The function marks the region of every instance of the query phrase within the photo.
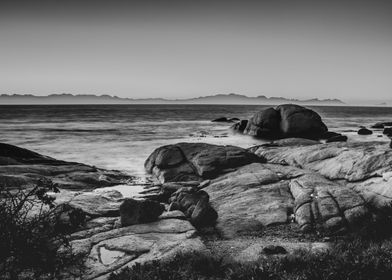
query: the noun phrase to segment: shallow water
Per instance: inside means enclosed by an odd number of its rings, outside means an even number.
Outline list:
[[[138,199],[143,197],[143,193],[148,190],[151,191],[155,190],[148,185],[133,185],[131,184],[127,185],[123,184],[125,185],[115,185],[115,186],[99,188],[94,190],[94,192],[104,192],[113,190],[118,191],[122,194],[123,197],[130,198]],[[159,188],[155,188],[156,191]]]
[[[102,247],[99,248],[100,252],[100,260],[102,264],[107,265],[113,263],[119,259],[121,259],[125,254],[126,253],[116,250],[110,250],[102,246]]]
[[[242,119],[246,119],[265,106],[233,105],[80,105],[76,106],[56,105],[47,106],[0,106],[0,141],[24,147],[58,159],[81,162],[103,168],[120,170],[132,175],[145,177],[143,165],[146,158],[157,147],[178,142],[202,142],[240,146],[245,148],[265,142],[248,136],[234,134],[228,129],[231,124],[225,123],[214,123],[210,120],[221,117],[236,117]],[[389,141],[388,137],[382,136],[382,129],[369,136],[358,136],[356,132],[360,126],[369,126],[379,121],[392,121],[392,108],[372,107],[311,107],[319,113],[331,131],[342,132],[349,136],[349,141]]]

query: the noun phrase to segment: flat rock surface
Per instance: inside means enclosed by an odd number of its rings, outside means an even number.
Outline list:
[[[251,150],[258,155],[267,159],[268,162],[287,165],[295,166],[299,168],[312,170],[329,179],[334,180],[342,179],[353,182],[360,181],[376,176],[382,176],[383,173],[392,171],[392,149],[384,142],[354,142],[342,143],[340,142],[306,146],[288,147],[257,147]]]
[[[142,263],[157,260],[161,260],[172,257],[179,253],[196,252],[203,252],[207,249],[197,234],[193,226],[186,220],[174,219],[162,219],[152,223],[136,225],[119,228],[115,228],[108,223],[108,227],[106,231],[100,232],[93,231],[94,227],[83,233],[75,233],[71,242],[72,247],[75,253],[87,256],[85,260],[85,266],[82,279],[107,279],[110,273],[117,271],[125,267],[134,265],[136,263]],[[95,226],[101,227],[99,222]]]
[[[258,163],[254,163],[240,168],[236,171],[222,176],[214,180],[204,189],[210,196],[210,202],[218,214],[217,228],[224,237],[231,238],[237,235],[260,231],[265,226],[277,224],[287,223],[291,212],[294,206],[294,201],[289,188],[289,183],[286,179],[299,176],[304,173],[301,170],[293,168],[282,169],[278,166]]]
[[[58,184],[60,188],[69,189],[90,189],[120,184],[132,178],[118,171],[110,171],[79,163],[69,162],[57,160],[19,147],[3,143],[0,143],[0,183],[9,188],[25,187],[35,183],[38,179],[43,178],[49,179]]]
[[[78,194],[71,198],[67,203],[73,208],[79,209],[87,214],[92,217],[114,217],[119,216],[119,208],[123,198],[121,194],[117,191],[108,191],[106,192],[87,192]]]

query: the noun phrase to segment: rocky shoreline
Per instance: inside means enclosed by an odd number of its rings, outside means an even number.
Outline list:
[[[25,188],[42,178],[48,179],[59,185],[60,193],[55,195],[57,204],[62,204],[86,213],[86,223],[69,236],[73,250],[84,257],[84,270],[79,279],[107,279],[111,273],[135,264],[171,258],[179,253],[200,252],[223,256],[239,262],[248,262],[274,253],[274,248],[283,248],[288,255],[298,248],[314,251],[328,250],[332,237],[344,235],[372,225],[381,217],[392,213],[392,150],[387,142],[334,142],[323,143],[313,139],[329,132],[316,113],[303,108],[282,106],[276,111],[261,112],[251,119],[243,131],[261,137],[266,135],[284,139],[246,149],[233,146],[222,146],[203,143],[178,143],[157,148],[146,160],[145,167],[154,180],[137,199],[123,197],[117,190],[96,191],[100,188],[128,183],[131,189],[133,178],[117,171],[104,170],[82,164],[59,161],[12,145],[0,144],[0,183],[11,188]],[[276,112],[280,112],[279,121],[271,121],[270,116],[277,116]],[[309,125],[309,118],[318,124]],[[298,126],[299,122],[307,126]]]

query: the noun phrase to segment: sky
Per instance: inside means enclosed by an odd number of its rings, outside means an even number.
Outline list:
[[[131,1],[102,0],[34,1],[2,0],[0,6],[0,94],[27,94],[44,95],[56,93],[89,94],[107,94],[133,98],[159,97],[170,98],[185,98],[215,94],[234,93],[256,96],[261,95],[303,99],[310,98],[338,98],[344,100],[392,100],[392,1],[371,0],[309,1],[296,0],[222,1],[187,0]]]

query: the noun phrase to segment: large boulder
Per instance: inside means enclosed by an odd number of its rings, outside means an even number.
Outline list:
[[[234,168],[254,162],[261,162],[264,160],[258,157],[244,149],[233,146],[222,146],[203,143],[178,143],[178,144],[163,146],[155,150],[148,158],[145,163],[145,169],[150,173],[156,176],[161,183],[180,181],[201,181],[205,179],[215,178],[226,170]]]
[[[272,108],[269,108],[258,112],[250,118],[246,127],[243,133],[250,135],[265,138],[274,138],[279,137],[280,133],[280,127],[281,117],[278,111]]]
[[[275,108],[269,108],[261,110],[251,117],[243,133],[246,134],[262,138],[284,138],[291,137],[314,138],[321,138],[328,130],[321,118],[317,113],[310,109],[297,105],[291,104],[279,105]]]
[[[125,181],[132,179],[131,177],[120,172],[105,170],[79,163],[57,160],[10,144],[0,143],[0,184],[8,188],[12,188],[27,187],[44,178],[48,179],[55,183],[60,187],[64,189],[90,189],[121,184]]]
[[[317,138],[328,130],[326,126],[322,121],[321,117],[317,113],[312,110],[296,105],[289,104],[287,105],[281,105],[276,108],[276,111],[278,111],[281,117],[280,128],[281,131],[285,137],[290,136],[299,136],[306,137]]]
[[[152,222],[158,219],[158,217],[162,214],[164,210],[164,206],[158,202],[150,200],[137,200],[128,198],[123,201],[120,207],[120,211],[121,225],[124,226],[128,226],[132,225]]]

